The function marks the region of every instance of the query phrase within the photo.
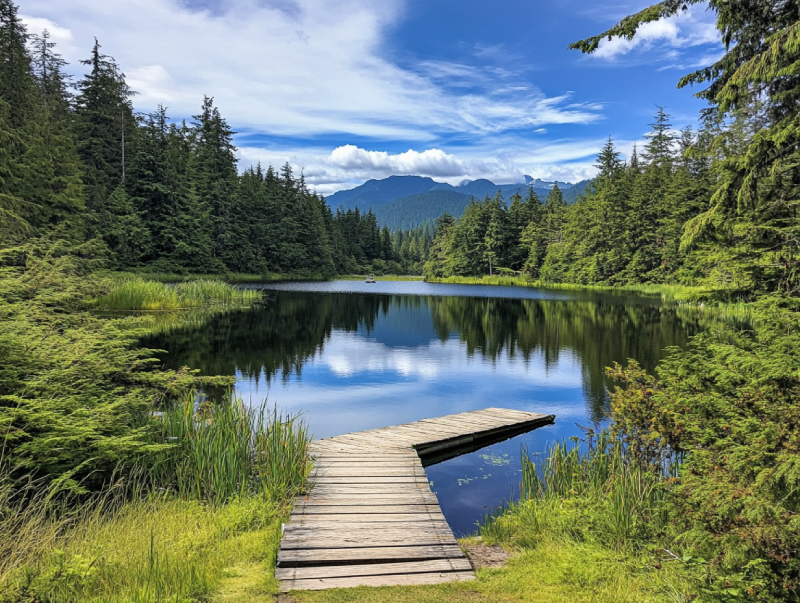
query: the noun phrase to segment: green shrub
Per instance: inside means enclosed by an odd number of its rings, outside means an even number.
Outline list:
[[[611,396],[616,431],[634,453],[648,463],[673,453],[683,457],[680,473],[668,496],[674,530],[680,534],[692,559],[702,559],[724,592],[726,580],[751,601],[797,601],[800,585],[800,451],[800,317],[768,306],[758,316],[755,333],[724,329],[695,337],[686,350],[673,349],[657,368],[657,378],[646,373],[634,360],[624,369],[617,364],[609,373],[622,384]]]

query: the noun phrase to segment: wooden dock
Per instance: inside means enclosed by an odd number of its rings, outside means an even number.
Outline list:
[[[357,586],[418,585],[475,579],[473,569],[460,548],[439,507],[435,494],[431,490],[423,467],[553,422],[555,416],[496,408],[489,408],[395,426],[347,434],[312,442],[314,469],[310,494],[295,501],[289,525],[285,525],[276,571],[282,590],[316,590]]]

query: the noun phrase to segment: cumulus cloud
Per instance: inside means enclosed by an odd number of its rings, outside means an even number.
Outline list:
[[[442,177],[463,177],[469,168],[454,155],[446,153],[439,149],[430,149],[420,152],[409,150],[403,153],[393,155],[383,151],[368,151],[352,145],[346,145],[334,149],[329,157],[331,164],[344,170],[353,171],[366,171],[372,173],[401,174],[413,174]]]
[[[598,60],[616,60],[636,49],[641,50],[660,49],[662,58],[674,58],[680,55],[680,51],[692,47],[720,43],[720,35],[710,14],[705,16],[698,9],[691,9],[677,16],[645,24],[640,27],[635,37],[631,40],[617,37],[603,40],[594,55]]]

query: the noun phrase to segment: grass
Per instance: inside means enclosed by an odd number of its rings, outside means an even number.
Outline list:
[[[302,489],[311,466],[307,455],[308,433],[299,417],[286,417],[264,406],[250,410],[239,401],[228,404],[195,404],[189,399],[155,416],[149,429],[157,454],[126,482],[118,481],[93,499],[74,506],[36,488],[36,482],[26,490],[11,482],[7,472],[0,475],[0,601],[46,601],[50,603],[94,602],[147,603],[165,601],[271,601],[278,590],[274,569],[282,528],[293,496]]]
[[[239,399],[223,404],[202,403],[197,409],[194,400],[190,398],[158,415],[154,437],[156,442],[169,441],[170,445],[155,463],[151,476],[157,484],[171,484],[178,497],[220,503],[253,495],[279,503],[293,499],[303,487],[311,469],[307,444],[311,438],[299,416],[282,416],[274,407],[271,411],[264,405],[254,409],[248,407]]]
[[[3,591],[20,601],[33,600],[53,602],[113,602],[190,601],[205,600],[226,583],[243,564],[257,565],[262,574],[259,588],[264,595],[278,592],[273,570],[281,532],[282,510],[264,499],[253,497],[234,501],[224,506],[205,505],[197,501],[156,497],[145,500],[129,502],[114,509],[105,509],[84,513],[58,541],[58,546],[39,556],[37,560],[18,571],[4,585]]]
[[[155,281],[146,280],[140,277],[126,277],[112,280],[108,292],[94,301],[94,307],[99,310],[108,311],[140,311],[175,310],[213,307],[239,307],[252,305],[263,295],[260,291],[241,289],[218,280],[198,280],[170,285]]]
[[[533,287],[560,290],[590,291],[629,292],[662,297],[662,299],[690,299],[708,291],[705,287],[700,287],[671,284],[614,285],[589,285],[566,283],[559,283],[537,280],[531,280],[524,277],[498,275],[494,276],[471,277],[455,276],[444,278],[427,278],[426,282],[437,283],[464,284],[472,284]]]
[[[465,602],[586,603],[673,603],[683,600],[681,591],[673,585],[681,583],[682,577],[670,567],[659,569],[647,564],[648,559],[610,554],[607,549],[594,543],[583,543],[555,538],[543,538],[535,549],[518,551],[503,568],[478,570],[476,581],[430,586],[368,588],[364,587],[313,592],[293,592],[292,596],[299,603],[446,603]]]

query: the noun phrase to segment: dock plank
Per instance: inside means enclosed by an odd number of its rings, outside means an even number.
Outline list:
[[[445,559],[460,559],[465,557],[458,544],[438,545],[427,546],[400,546],[376,547],[281,550],[278,557],[278,567],[297,567],[312,566],[335,567],[341,565],[388,562],[395,561],[411,561]]]
[[[458,581],[475,580],[475,574],[471,571],[459,572],[408,574],[338,578],[295,580],[287,580],[282,582],[282,588],[289,590],[322,590],[334,588],[349,588],[359,586],[398,586],[427,585]]]
[[[392,563],[338,566],[330,568],[321,567],[277,568],[275,577],[280,580],[319,579],[339,577],[354,577],[388,575],[423,573],[439,573],[455,571],[469,571],[473,569],[467,559],[437,559],[433,560]]]

